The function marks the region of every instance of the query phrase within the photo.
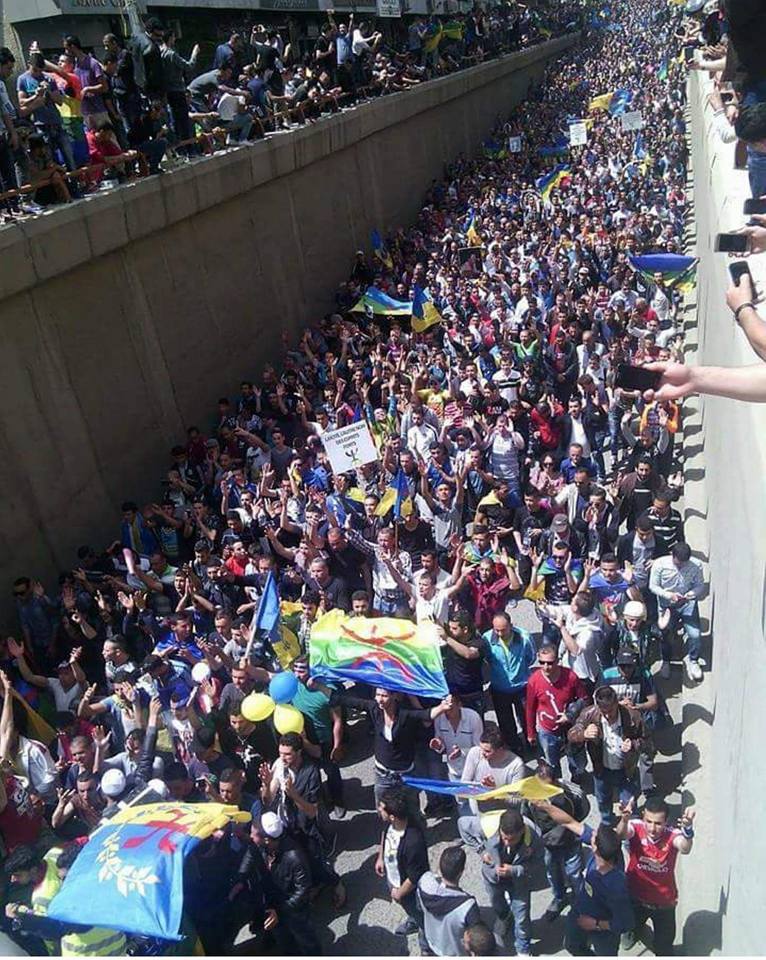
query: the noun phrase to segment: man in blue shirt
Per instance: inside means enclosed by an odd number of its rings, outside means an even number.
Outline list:
[[[487,645],[490,668],[490,690],[499,725],[508,746],[521,756],[529,749],[523,734],[525,727],[525,693],[531,667],[536,661],[536,649],[528,633],[523,629],[512,626],[511,618],[505,613],[498,613],[493,618],[493,627],[483,635]],[[518,733],[517,720],[522,733]]]
[[[17,78],[17,90],[21,117],[31,117],[38,130],[43,133],[51,149],[60,151],[69,170],[74,170],[76,166],[73,153],[71,140],[65,131],[57,105],[63,103],[63,95],[58,89],[52,77],[44,72],[45,58],[41,53],[35,52],[29,54],[28,70]]]
[[[584,881],[568,917],[565,947],[573,955],[617,956],[621,934],[633,929],[634,915],[622,862],[620,841],[611,827],[603,824],[595,831],[584,823],[577,821],[566,812],[547,801],[539,801],[536,805],[542,807],[550,818],[570,830],[592,851],[584,871]]]

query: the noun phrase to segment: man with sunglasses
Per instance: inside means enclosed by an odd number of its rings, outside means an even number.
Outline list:
[[[533,746],[538,743],[543,757],[555,772],[556,778],[561,775],[560,759],[567,749],[567,732],[571,723],[570,716],[576,716],[579,711],[589,700],[585,686],[572,670],[560,665],[557,646],[544,642],[538,652],[538,670],[533,671],[527,685],[526,708],[527,741]],[[576,755],[568,758],[575,782],[585,768],[584,757],[581,762]]]

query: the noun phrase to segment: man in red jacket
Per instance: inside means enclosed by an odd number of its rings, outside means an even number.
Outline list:
[[[533,745],[538,742],[544,759],[554,768],[557,777],[561,775],[560,759],[566,748],[567,740],[567,729],[571,722],[566,710],[573,704],[577,704],[577,708],[570,712],[575,716],[589,699],[585,686],[573,671],[560,665],[558,651],[552,644],[543,643],[538,652],[538,662],[540,669],[533,672],[528,682],[526,701],[526,724],[528,742]],[[577,753],[569,757],[572,779],[577,783],[585,767],[586,759],[582,750]]]

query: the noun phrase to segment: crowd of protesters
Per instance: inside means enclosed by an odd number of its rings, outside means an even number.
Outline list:
[[[356,21],[353,13],[342,23],[331,12],[310,52],[294,45],[278,30],[256,25],[246,34],[234,30],[216,48],[212,63],[202,64],[198,44],[185,56],[177,49],[175,32],[153,17],[142,22],[130,6],[131,34],[124,42],[111,33],[103,38],[103,50],[86,51],[76,35],[65,36],[61,53],[50,59],[33,43],[23,71],[8,48],[0,48],[0,77],[4,82],[15,75],[16,103],[0,82],[0,190],[3,218],[11,220],[138,176],[157,174],[186,159],[287,129],[355,105],[366,98],[403,91],[422,82],[575,29],[580,24],[579,7],[573,2],[539,10],[513,2],[485,11],[479,8],[451,19],[416,17],[388,43],[370,20]]]
[[[355,817],[344,796],[343,762],[354,724],[372,729],[359,748],[375,762],[374,803],[382,824],[374,870],[403,914],[396,935],[417,934],[421,953],[487,955],[514,946],[517,955],[530,955],[539,924],[559,923],[569,952],[611,955],[650,935],[654,954],[672,954],[676,931],[676,859],[693,848],[694,810],[671,809],[654,775],[655,735],[672,723],[665,701],[673,674],[697,685],[705,677],[698,602],[705,591],[703,571],[684,539],[677,434],[682,427],[682,402],[652,399],[617,384],[617,367],[680,359],[679,291],[660,275],[648,279],[631,269],[629,253],[681,250],[687,196],[682,10],[635,0],[549,69],[526,101],[497,123],[493,143],[521,138],[521,151],[454,161],[426,198],[415,226],[390,233],[377,260],[360,251],[337,297],[337,312],[308,325],[299,344],[229,398],[220,399],[208,428],[193,426],[171,451],[157,503],[124,502],[103,547],[83,546],[54,587],[22,575],[13,585],[21,633],[1,641],[0,808],[7,928],[22,946],[41,936],[58,952],[94,955],[107,934],[34,927],[91,830],[143,788],[177,801],[224,801],[253,813],[252,826],[225,831],[206,848],[204,865],[187,878],[186,919],[209,953],[230,953],[235,933],[249,922],[259,950],[308,955],[321,952],[312,895],[325,886],[342,913],[352,876],[338,876],[332,858],[335,820]],[[329,687],[310,675],[311,625],[333,607],[362,618],[383,615],[438,623],[448,698],[434,704],[390,692]],[[508,803],[493,833],[485,828],[482,803],[415,793],[401,778],[409,774],[499,786],[530,776],[561,789],[551,801]],[[247,720],[242,701],[288,669],[299,680],[294,705],[306,719],[303,733],[277,734],[271,722]],[[333,474],[321,440],[327,431],[361,418],[367,421],[380,458],[349,474]],[[269,574],[275,575],[301,650],[287,665],[252,625]],[[406,302],[416,286],[429,289],[442,321],[414,334],[408,318],[352,312],[370,286]],[[569,171],[542,202],[535,184],[553,164],[545,155],[572,118],[589,117],[587,145],[568,148]],[[587,111],[591,99],[618,88],[631,91],[630,109],[643,114],[643,158],[617,115]],[[409,507],[400,519],[376,509],[394,476],[404,477]],[[449,821],[456,842],[429,858],[427,823]],[[47,746],[33,737],[29,715],[12,690],[55,727],[56,739]],[[480,858],[483,891],[460,888],[467,856]],[[529,893],[541,881],[552,895],[543,916],[532,916]],[[514,611],[532,602],[540,631],[520,628]]]

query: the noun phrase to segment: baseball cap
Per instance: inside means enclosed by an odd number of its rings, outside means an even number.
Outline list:
[[[115,798],[121,795],[125,789],[127,781],[124,773],[118,769],[110,769],[105,772],[101,779],[101,790],[104,795],[111,798]]]
[[[569,522],[567,517],[563,514],[557,514],[553,519],[551,525],[553,530],[566,530],[569,526]]]
[[[281,836],[284,830],[284,825],[276,813],[268,811],[261,815],[261,831],[267,836],[275,839]]]
[[[635,666],[638,662],[638,656],[634,649],[630,647],[621,647],[617,652],[615,659],[617,665],[628,665]]]

